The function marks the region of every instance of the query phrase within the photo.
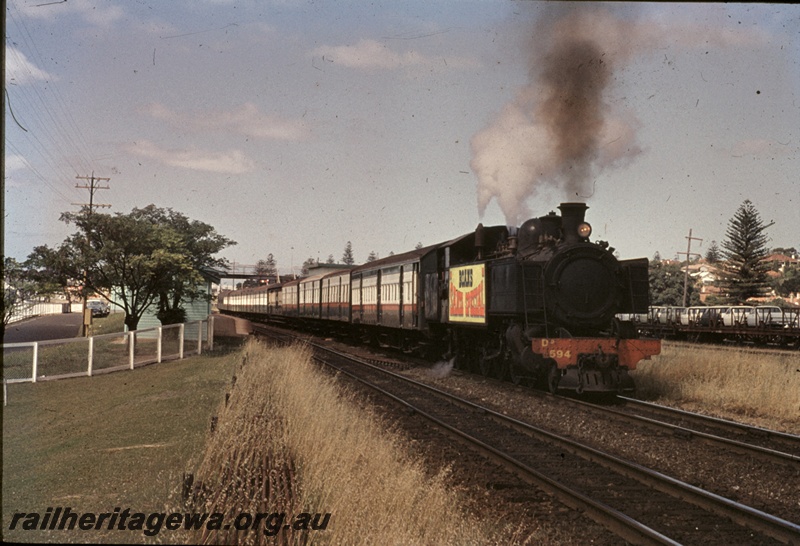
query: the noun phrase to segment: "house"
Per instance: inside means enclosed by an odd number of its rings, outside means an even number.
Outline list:
[[[783,254],[776,254],[774,253],[762,259],[762,262],[768,263],[771,269],[780,271],[782,274],[787,266],[795,266],[800,264],[800,260],[796,257],[790,256]]]
[[[212,303],[213,285],[219,285],[221,280],[221,273],[215,269],[207,268],[201,268],[200,273],[203,278],[203,282],[200,286],[200,290],[208,297],[198,298],[193,301],[188,301],[184,302],[184,308],[186,311],[186,324],[208,319],[207,318],[212,312]],[[161,322],[156,315],[158,311],[157,303],[153,303],[145,312],[142,316],[138,325],[139,330],[154,328],[161,326]],[[197,340],[197,333],[196,328],[187,328],[185,331],[185,340]],[[206,340],[207,333],[206,329],[202,329],[203,340]],[[141,334],[145,337],[149,334]]]

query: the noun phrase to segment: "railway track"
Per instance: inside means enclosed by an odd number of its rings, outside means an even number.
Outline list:
[[[746,455],[760,457],[783,463],[789,462],[800,463],[800,436],[745,424],[647,402],[627,397],[619,396],[622,405],[618,408],[598,408],[611,415],[634,419],[671,431],[676,435],[699,439],[707,442],[725,445]]]
[[[397,402],[485,456],[559,499],[567,505],[582,511],[626,540],[643,544],[687,544],[708,542],[742,544],[800,543],[800,527],[794,524],[703,490],[569,439],[509,417],[485,407],[407,378],[384,368],[320,346],[318,359]]]
[[[618,395],[619,405],[611,406],[567,398],[558,398],[559,402],[565,405],[583,407],[604,415],[608,419],[634,423],[638,426],[663,431],[686,440],[701,442],[727,449],[748,457],[761,459],[767,462],[785,464],[800,464],[800,436],[668,407]]]
[[[662,340],[662,349],[692,349],[701,348],[705,350],[721,352],[732,352],[762,355],[787,356],[796,356],[798,348],[800,350],[800,343],[795,347],[758,346],[750,344],[737,344],[728,342],[722,343],[697,342],[666,340]]]

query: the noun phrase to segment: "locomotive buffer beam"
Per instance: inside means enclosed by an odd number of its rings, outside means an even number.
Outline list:
[[[551,373],[558,385],[550,385],[561,390],[571,390],[577,393],[597,391],[607,391],[611,388],[620,391],[633,391],[634,385],[627,371],[635,369],[638,362],[660,353],[660,344],[659,340],[643,339],[575,338],[534,338],[531,342],[532,351],[551,362],[552,368]]]

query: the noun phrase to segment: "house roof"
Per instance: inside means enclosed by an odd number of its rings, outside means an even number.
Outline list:
[[[794,258],[790,256],[783,254],[771,254],[762,259],[762,261],[769,262],[799,263],[800,263],[800,259]]]

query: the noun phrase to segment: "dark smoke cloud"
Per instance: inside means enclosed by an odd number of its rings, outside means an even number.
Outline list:
[[[488,127],[474,136],[471,142],[473,154],[471,165],[478,178],[478,198],[481,215],[492,198],[496,198],[510,225],[518,225],[528,214],[526,201],[543,188],[556,189],[565,200],[584,199],[591,195],[593,179],[603,168],[629,160],[641,151],[635,141],[636,120],[630,114],[624,119],[605,102],[605,94],[613,78],[613,70],[630,58],[630,46],[625,39],[635,40],[630,33],[634,24],[617,19],[607,11],[585,6],[568,7],[557,5],[543,14],[532,33],[530,41],[531,80],[500,113]]]
[[[542,13],[531,33],[528,45],[530,67],[529,80],[486,128],[473,136],[471,166],[478,178],[477,194],[479,211],[482,216],[492,199],[496,199],[509,225],[518,225],[529,217],[527,202],[541,193],[554,193],[559,200],[586,200],[594,193],[593,180],[605,169],[627,164],[641,152],[635,136],[640,124],[633,113],[616,104],[609,104],[608,94],[613,81],[635,56],[674,47],[684,50],[696,48],[700,50],[769,43],[769,35],[757,30],[733,29],[726,25],[725,9],[711,10],[705,22],[676,18],[639,21],[637,7],[608,5],[542,3]]]

